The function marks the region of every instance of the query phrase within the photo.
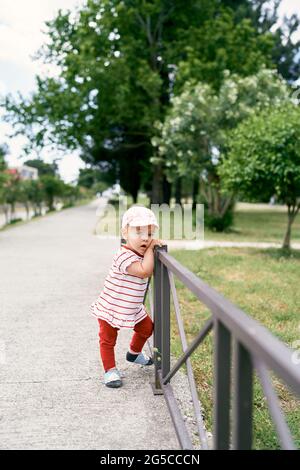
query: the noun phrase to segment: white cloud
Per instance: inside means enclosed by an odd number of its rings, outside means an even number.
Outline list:
[[[278,10],[279,13],[282,17],[285,13],[286,14],[289,16],[294,13],[299,13],[300,8],[299,7],[299,2],[298,2],[294,0],[282,0]]]
[[[19,67],[26,69],[26,73],[31,73],[33,79],[34,75],[44,72],[50,73],[55,71],[55,67],[49,67],[32,60],[32,57],[46,40],[46,35],[42,33],[46,30],[45,21],[54,18],[59,8],[64,10],[69,9],[73,10],[77,5],[84,3],[77,0],[53,0],[49,1],[33,0],[1,0],[0,21],[0,62],[5,62],[4,66],[9,68],[9,64],[15,64]],[[8,82],[8,90],[15,91]],[[27,89],[21,91],[27,92]]]
[[[66,155],[61,161],[57,162],[59,167],[59,171],[61,176],[64,180],[66,182],[70,182],[74,180],[78,176],[78,172],[80,168],[85,168],[85,165],[78,155],[74,154],[72,155]]]
[[[293,14],[297,13],[299,17],[300,13],[300,4],[299,0],[298,1],[292,0],[282,0],[278,10],[279,17],[281,18],[285,15],[289,17]],[[300,31],[298,31],[293,34],[292,38],[293,42],[300,39]]]

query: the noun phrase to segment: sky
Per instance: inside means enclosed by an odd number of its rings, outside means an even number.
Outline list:
[[[34,61],[31,57],[45,41],[46,37],[43,31],[45,21],[53,18],[58,10],[73,9],[77,6],[83,4],[85,0],[0,0],[0,96],[12,92],[15,96],[19,90],[25,97],[35,90],[35,75],[51,74],[55,73],[54,67],[44,65]],[[4,123],[0,116],[0,144],[7,142],[11,154],[5,158],[9,166],[18,165],[30,157],[22,155],[22,146],[25,141],[21,136],[11,139],[6,135],[12,129],[8,124]],[[86,166],[80,158],[78,153],[66,154],[58,163],[61,177],[67,182],[73,181],[78,175],[79,169]],[[282,0],[279,13],[289,15],[295,12],[300,13],[300,0]],[[40,156],[47,162],[51,162],[58,156],[46,150]]]

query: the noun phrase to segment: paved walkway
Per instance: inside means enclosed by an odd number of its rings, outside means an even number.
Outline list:
[[[132,334],[131,330],[120,330],[116,349],[117,365],[125,374],[123,388],[112,390],[101,384],[103,370],[99,355],[97,321],[89,314],[88,307],[98,293],[119,242],[113,239],[99,240],[93,233],[96,217],[97,200],[87,205],[70,209],[0,232],[0,307],[1,313],[0,336],[0,449],[180,449],[171,419],[163,396],[154,396],[150,384],[154,368],[145,369],[125,362],[125,354]]]

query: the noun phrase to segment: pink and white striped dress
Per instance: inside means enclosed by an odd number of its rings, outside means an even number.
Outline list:
[[[93,316],[104,320],[114,327],[121,328],[133,328],[136,324],[148,315],[143,304],[144,295],[147,287],[149,277],[143,279],[127,273],[127,268],[131,263],[142,260],[144,257],[134,250],[123,244],[114,256],[112,265],[105,280],[103,289],[98,297],[89,307]]]

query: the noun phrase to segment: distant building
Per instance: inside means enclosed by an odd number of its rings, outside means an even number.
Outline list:
[[[5,170],[8,173],[12,174],[19,175],[20,179],[25,180],[37,180],[38,178],[38,169],[31,167],[27,165],[19,165],[21,166],[9,168]]]

